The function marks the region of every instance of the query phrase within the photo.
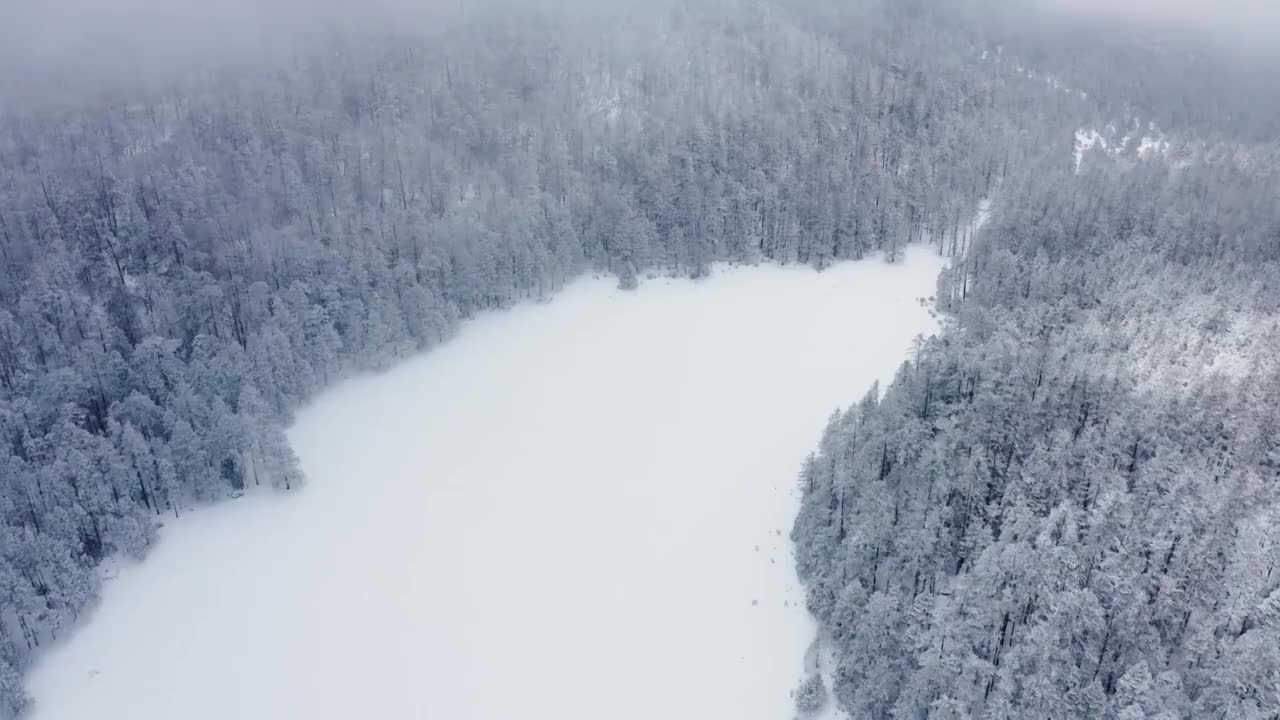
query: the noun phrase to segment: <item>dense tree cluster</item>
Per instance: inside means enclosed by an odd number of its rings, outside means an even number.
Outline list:
[[[1061,108],[1040,111],[1052,90],[1008,89],[1008,79],[972,62],[973,40],[869,2],[823,24],[801,9],[746,1],[715,8],[680,5],[600,22],[542,12],[476,13],[424,36],[408,30],[335,32],[265,63],[225,63],[128,92],[117,88],[74,102],[17,104],[0,118],[0,556],[0,715],[24,707],[19,674],[33,652],[65,630],[96,596],[98,562],[114,554],[144,554],[163,518],[256,484],[293,487],[301,478],[282,430],[292,411],[319,389],[350,372],[377,367],[438,343],[473,313],[547,295],[583,271],[613,272],[627,288],[651,270],[700,275],[714,260],[828,263],[928,237],[955,250],[976,202],[1019,159],[1071,127]]]
[[[1238,338],[1232,317],[1274,317],[1280,307],[1280,211],[1275,202],[1275,146],[1240,153],[1234,144],[1229,150],[1136,163],[1099,159],[1078,176],[1053,160],[1012,175],[1003,187],[993,218],[969,254],[943,275],[939,299],[951,317],[942,335],[924,342],[881,398],[876,391],[834,420],[800,478],[804,501],[793,535],[810,605],[840,658],[833,692],[855,718],[1273,718],[1280,703],[1280,373],[1276,337]],[[1216,358],[1244,343],[1244,361],[1224,373]],[[1177,310],[1188,305],[1203,311],[1192,325]]]

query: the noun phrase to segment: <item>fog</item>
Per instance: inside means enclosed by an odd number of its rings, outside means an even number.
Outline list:
[[[0,23],[0,80],[38,83],[36,76],[52,73],[67,77],[91,71],[96,75],[151,73],[157,66],[246,57],[287,48],[305,39],[334,28],[393,26],[402,31],[432,32],[451,22],[497,9],[550,8],[568,18],[639,6],[634,0],[614,0],[592,3],[575,0],[360,0],[229,0],[214,2],[207,0],[50,0],[15,0]],[[1232,45],[1268,49],[1280,35],[1280,4],[1266,0],[1024,0],[1031,5],[1067,13],[1079,19],[1121,22],[1145,29],[1170,28],[1195,31],[1198,37],[1217,37]],[[969,5],[978,13],[1011,7],[1006,0],[976,0]],[[690,0],[694,2],[716,2],[728,8],[724,0]],[[783,4],[813,0],[781,0]],[[652,2],[643,9],[655,12]]]
[[[1218,40],[1228,47],[1244,47],[1255,50],[1272,50],[1280,36],[1280,4],[1270,0],[1045,0],[1045,4],[1059,11],[1082,17],[1131,24],[1136,28],[1157,30],[1165,28],[1194,33],[1200,38]]]
[[[289,50],[333,28],[396,20],[403,26],[410,10],[387,0],[362,0],[359,4],[337,0],[229,0],[211,3],[204,0],[111,0],[52,0],[46,3],[19,0],[0,27],[0,80],[10,92],[49,94],[104,82],[111,86],[166,79],[192,67],[236,60],[258,61]],[[421,27],[427,28],[446,11],[442,3],[428,0],[412,11]]]
[[[118,88],[130,90],[149,82],[166,82],[191,71],[235,63],[262,65],[302,48],[330,45],[335,33],[351,37],[383,30],[431,39],[459,26],[496,18],[510,19],[523,11],[554,15],[568,27],[587,24],[598,29],[601,16],[612,29],[630,9],[640,16],[654,12],[654,4],[634,0],[612,0],[602,3],[585,0],[282,0],[52,0],[14,0],[0,20],[0,112],[7,101],[47,101]]]
[[[617,29],[619,12],[630,7],[637,15],[652,17],[663,9],[635,0],[588,2],[581,0],[304,0],[115,0],[106,3],[95,0],[16,0],[0,24],[0,110],[37,100],[44,102],[170,80],[192,70],[236,62],[258,64],[327,37],[331,32],[391,28],[403,33],[443,33],[453,22],[471,22],[485,15],[504,17],[523,9],[549,10],[567,22],[588,23],[607,15],[603,28]],[[1098,33],[1098,20],[1114,30],[1175,32],[1231,51],[1272,54],[1280,33],[1280,5],[1263,0],[1023,0],[1040,13],[1047,6],[1050,26],[1074,20],[1089,23],[1088,35]],[[975,0],[969,5],[980,17],[1015,7],[1004,0]],[[714,1],[727,13],[734,4],[723,0],[688,0],[693,3]],[[857,12],[857,2],[851,8],[842,4],[840,12]],[[780,0],[783,4],[816,0]]]

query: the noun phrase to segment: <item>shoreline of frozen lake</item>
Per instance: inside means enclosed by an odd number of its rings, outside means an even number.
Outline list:
[[[919,298],[932,295],[942,261],[927,248],[910,248],[905,263],[845,262],[819,274],[805,267],[722,267],[706,281],[650,280],[634,293],[620,293],[610,279],[581,279],[546,304],[523,306],[470,321],[454,341],[385,373],[340,383],[301,413],[289,434],[309,479],[302,492],[252,495],[187,515],[170,525],[147,561],[121,568],[91,619],[42,659],[29,678],[37,719],[184,720],[364,717],[478,719],[787,718],[814,632],[792,564],[787,536],[797,504],[793,480],[832,411],[859,399],[874,381],[889,381],[916,335],[937,327]]]

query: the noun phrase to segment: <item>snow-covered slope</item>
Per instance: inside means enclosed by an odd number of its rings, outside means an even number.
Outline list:
[[[843,263],[820,275],[801,267],[720,269],[706,282],[651,280],[634,294],[619,293],[608,280],[579,281],[549,304],[523,307],[475,320],[456,341],[386,374],[343,383],[301,414],[291,435],[310,479],[303,491],[249,496],[175,521],[145,564],[121,568],[94,617],[68,642],[47,655],[30,679],[39,720],[195,720],[437,718],[443,720],[720,718],[786,720],[814,633],[792,565],[787,534],[797,506],[792,479],[836,405],[853,401],[905,359],[911,338],[934,327],[920,296],[931,295],[941,262],[926,249],[911,249],[905,263]]]

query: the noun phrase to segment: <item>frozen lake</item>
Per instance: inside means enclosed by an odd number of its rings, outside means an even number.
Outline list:
[[[252,495],[172,521],[148,561],[120,570],[91,620],[45,658],[29,679],[39,720],[349,720],[353,718],[460,720],[629,720],[680,719],[787,720],[813,631],[791,563],[788,535],[796,507],[795,477],[832,411],[860,398],[874,380],[889,380],[917,335],[936,327],[918,298],[931,295],[942,261],[925,249],[911,249],[904,264],[845,263],[820,274],[803,267],[722,268],[705,281],[651,280],[627,294],[605,279],[577,281],[548,304],[524,306],[469,322],[457,339],[386,374],[342,383],[301,413],[290,435],[309,479],[301,492]]]

